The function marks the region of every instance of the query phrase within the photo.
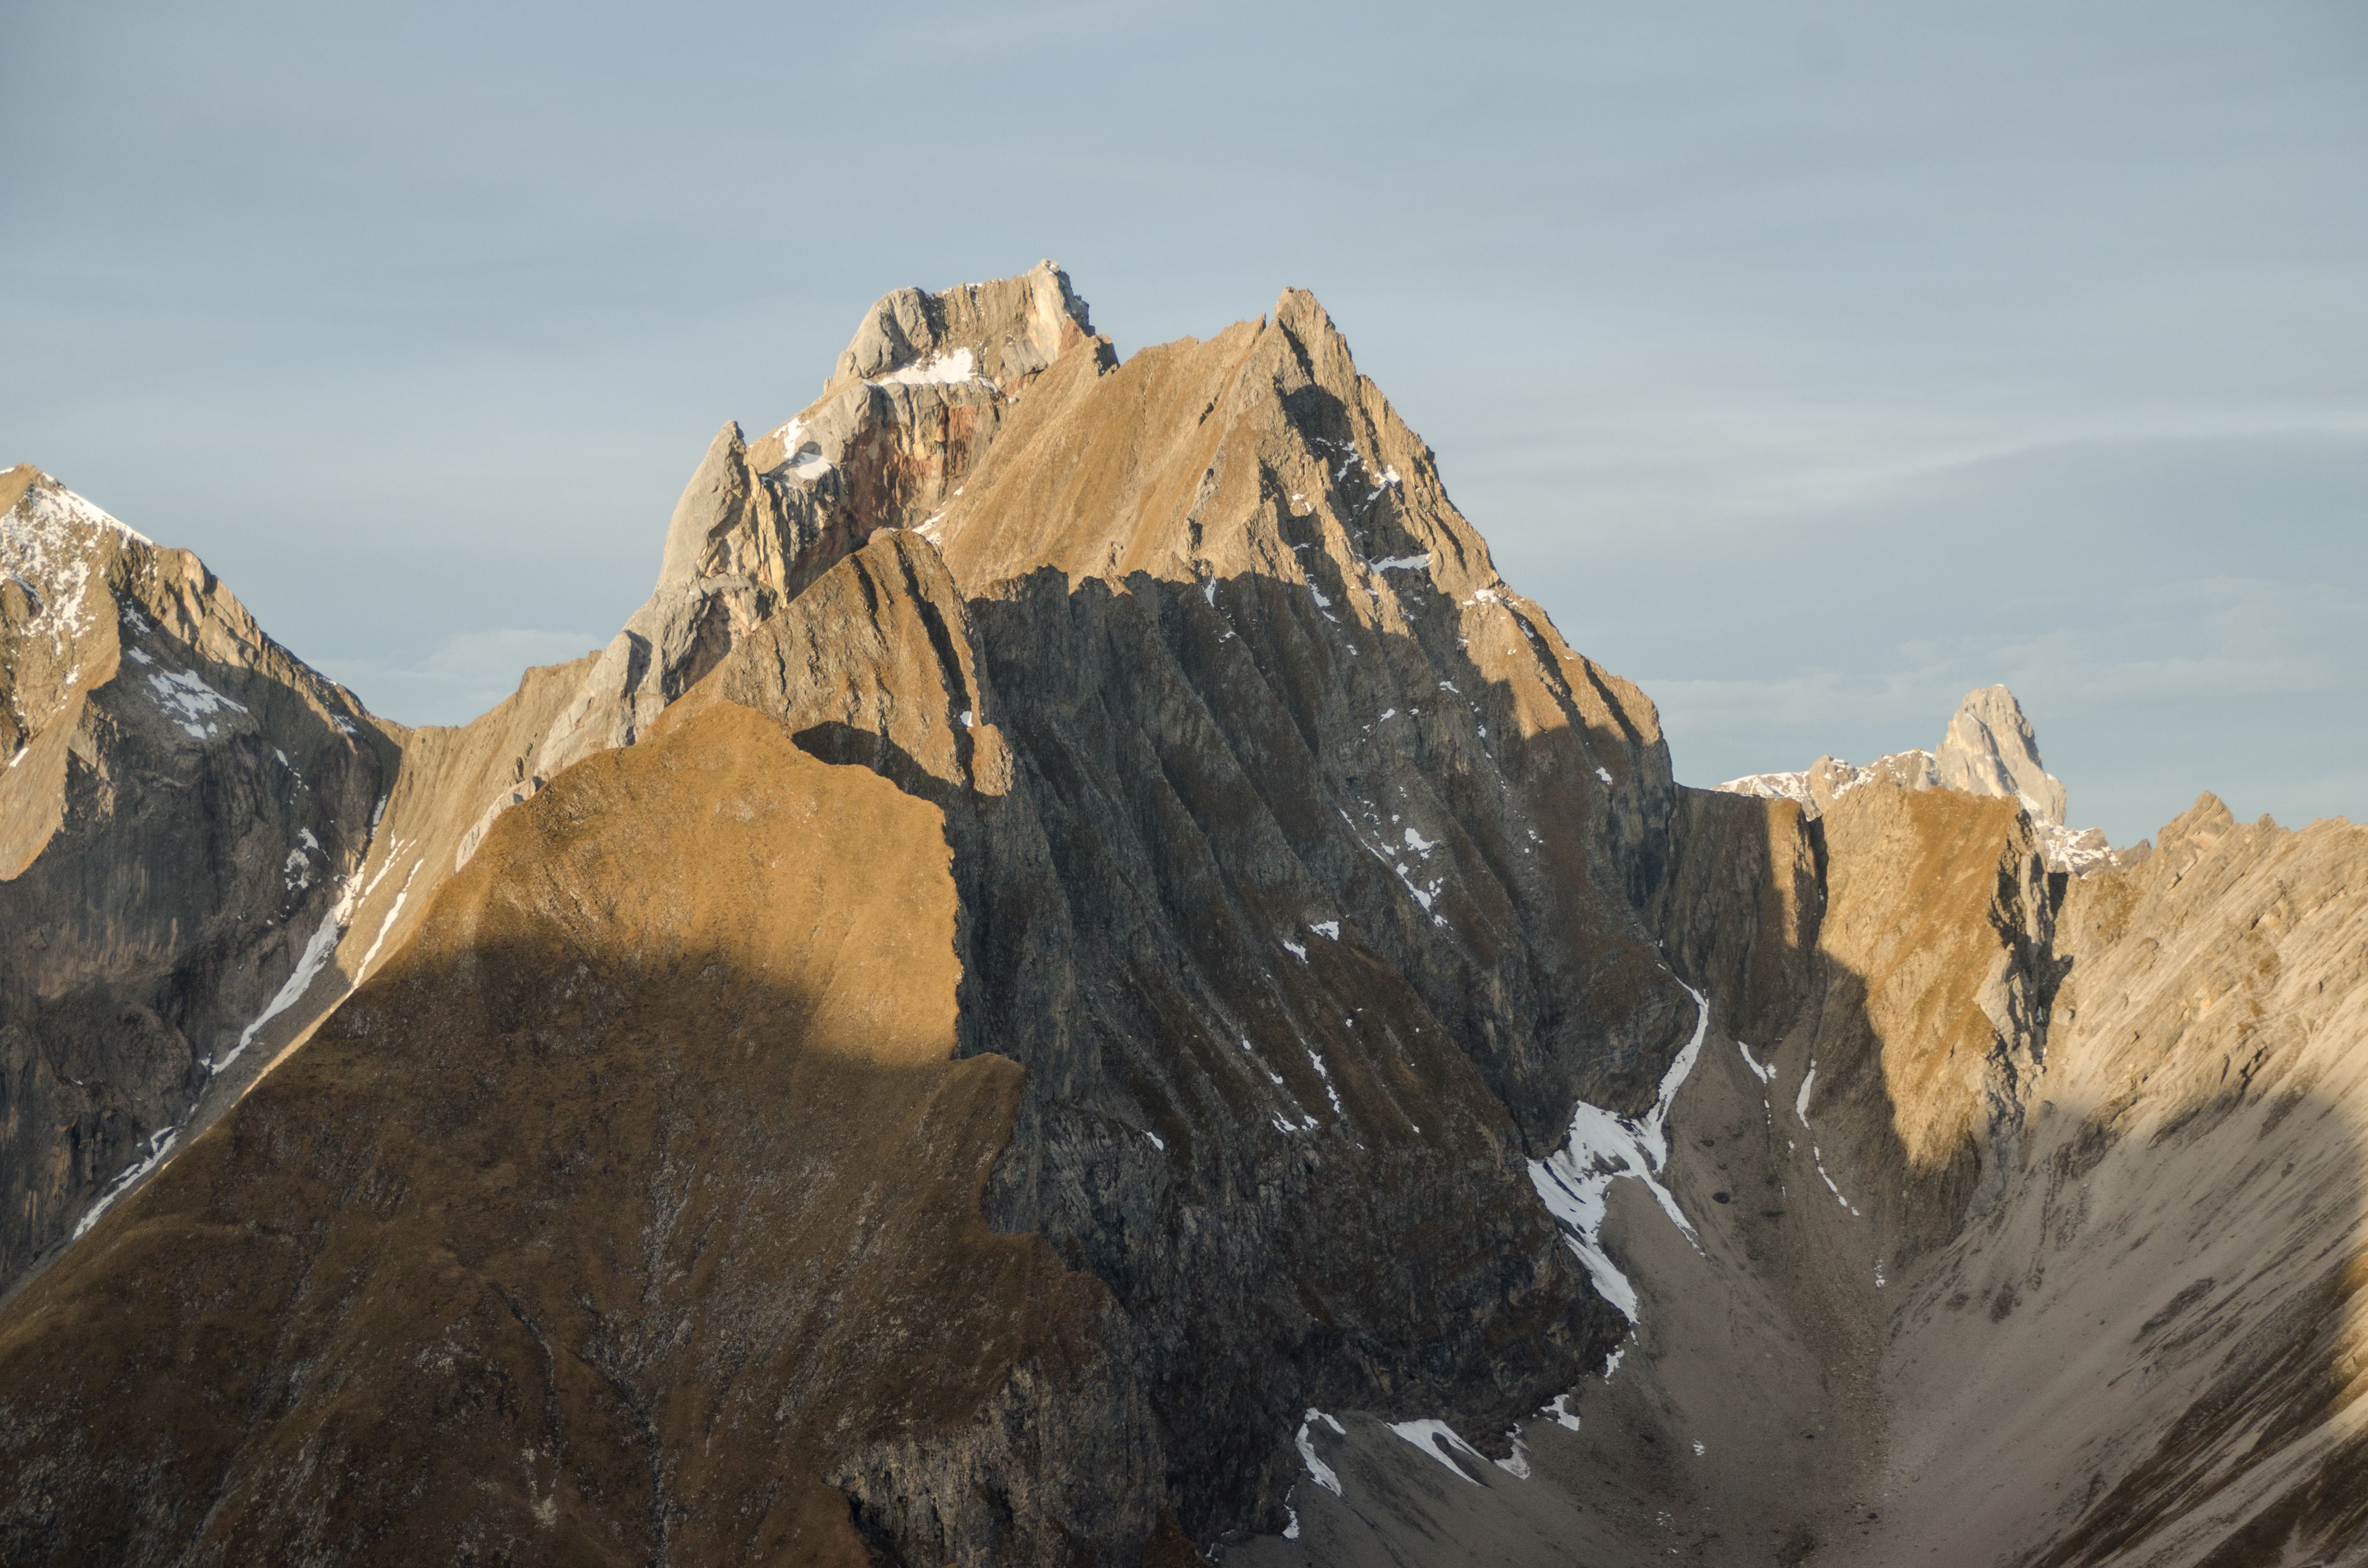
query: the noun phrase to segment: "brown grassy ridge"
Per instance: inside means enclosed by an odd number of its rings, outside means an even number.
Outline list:
[[[1008,1135],[1020,1070],[996,1056],[953,1061],[955,898],[936,810],[866,770],[818,763],[749,710],[718,704],[632,749],[587,760],[499,823],[476,860],[440,890],[416,938],[277,1074],[28,1291],[0,1331],[0,1550],[8,1561],[541,1562],[863,1562],[873,1548],[832,1478],[876,1446],[953,1439],[1018,1372],[1053,1384],[1090,1382],[1103,1295],[1032,1237],[993,1234],[979,1215],[981,1185]],[[1062,1500],[1019,1489],[994,1503],[1005,1545],[1029,1555]],[[999,1484],[991,1451],[976,1465],[982,1492]]]

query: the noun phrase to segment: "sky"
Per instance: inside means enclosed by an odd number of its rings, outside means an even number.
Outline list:
[[[1452,494],[1570,642],[1654,697],[1683,782],[1936,744],[1964,691],[2000,680],[2019,693],[2078,824],[2147,835],[2209,787],[2244,817],[2368,819],[2368,17],[2355,0],[1898,7],[1733,0],[1438,7],[1256,4],[782,6],[142,4],[0,3],[0,195],[11,218],[0,254],[0,464],[31,460],[148,535],[198,551],[279,640],[399,721],[460,722],[507,693],[521,669],[602,643],[649,591],[673,499],[724,418],[768,428],[806,403],[874,297],[1063,263],[1121,352],[1262,313],[1287,284],[1315,290],[1371,374],[1435,450]]]

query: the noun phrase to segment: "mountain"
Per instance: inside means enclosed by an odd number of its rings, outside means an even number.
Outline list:
[[[2150,851],[2146,844],[2116,851],[2099,829],[2074,830],[2066,825],[2066,796],[2063,784],[2042,766],[2033,730],[2011,691],[1996,684],[1967,694],[1952,719],[1939,748],[1886,755],[1861,767],[1826,755],[1804,771],[1754,774],[1718,785],[1724,791],[1793,800],[1814,817],[1851,789],[1875,780],[1910,790],[1940,789],[2017,800],[2039,831],[2043,851],[2052,869],[2084,876],[2101,867],[2128,865]]]
[[[57,1233],[0,1315],[0,1555],[9,1562],[2362,1562],[2354,1045],[2368,1005],[2368,835],[2346,824],[2240,827],[2207,798],[2141,862],[2051,867],[2061,798],[2010,696],[1978,692],[1924,765],[1750,791],[1679,788],[1650,700],[1580,654],[1511,586],[1320,305],[1293,290],[1260,320],[1119,358],[1050,263],[1015,279],[882,300],[809,406],[755,439],[727,424],[674,508],[652,597],[613,641],[462,728],[406,731],[343,710],[368,781],[315,933],[246,960],[266,996],[304,979],[240,1086],[149,1112],[178,1131],[77,1236]],[[137,866],[178,785],[120,786],[114,857]],[[13,711],[125,704],[139,690],[97,660]],[[46,910],[82,910],[97,854],[58,831],[15,881],[60,858]],[[116,896],[126,921],[201,893],[139,884]],[[215,977],[222,949],[166,943],[153,962]],[[220,893],[169,929],[260,923]],[[191,805],[257,831],[285,806]],[[97,553],[150,550],[94,521]]]
[[[338,988],[326,959],[351,915],[356,875],[397,764],[402,733],[370,718],[352,696],[281,650],[192,554],[158,547],[28,466],[0,473],[0,1063],[6,1093],[0,1126],[0,1284],[15,1279],[40,1253],[87,1227],[103,1205],[182,1143],[192,1116],[227,1101]]]

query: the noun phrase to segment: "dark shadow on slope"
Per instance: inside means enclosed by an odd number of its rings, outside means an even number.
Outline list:
[[[989,1231],[978,1198],[1012,1124],[1020,1073],[1008,1061],[954,1056],[953,896],[929,812],[854,770],[818,767],[746,710],[723,710],[662,741],[586,761],[503,819],[471,868],[441,889],[416,938],[333,1015],[313,1040],[0,1315],[0,1558],[11,1562],[585,1562],[1070,1561],[1132,1565],[1163,1526],[1158,1434],[1130,1382],[1105,1293],[1034,1240]]]
[[[1974,1005],[1978,980],[2003,970],[2034,1035],[2062,974],[2045,935],[2061,888],[2017,859],[2010,807],[1935,796],[1902,807],[1951,878],[1909,876],[1861,926],[1936,918],[1960,945],[1952,985],[1863,975],[1818,946],[1830,858],[1824,830],[1744,800],[1680,791],[1646,866],[1600,865],[1650,830],[1649,790],[1595,790],[1591,764],[1620,737],[1579,724],[1527,737],[1510,722],[1513,695],[1443,640],[1325,627],[1305,588],[1256,576],[1189,585],[1136,576],[1121,588],[1046,571],[973,600],[980,722],[996,727],[1017,757],[1008,792],[976,796],[866,727],[783,718],[811,752],[870,767],[945,809],[962,903],[963,1050],[1008,1055],[1029,1067],[1016,1135],[989,1191],[998,1227],[1039,1233],[1109,1285],[1133,1326],[1136,1372],[1168,1432],[1169,1477],[1188,1525],[1205,1541],[1253,1517],[1269,1528],[1300,1469],[1288,1439],[1307,1406],[1446,1416],[1482,1438],[1597,1364],[1618,1330],[1552,1244],[1520,1165],[1559,1142],[1575,1094],[1634,1107],[1692,1018],[1638,938],[1656,930],[1678,972],[1709,987],[1724,1027],[1784,1056],[1789,1087],[1817,1060],[1819,1136],[1896,1269],[1948,1239],[2017,1157],[1985,1098],[2000,1028]],[[1792,1176],[1812,1202],[1752,1210],[1739,1221],[1838,1377],[1872,1369],[1884,1342],[1879,1318],[1850,1287],[1875,1249],[1816,1206],[1815,1139]],[[1897,1057],[1928,1075],[1895,1096],[1884,1041],[1943,1016],[1970,1049]],[[1383,800],[1443,858],[1384,857],[1347,812]],[[1375,743],[1373,719],[1420,701],[1453,718]],[[1922,1144],[1912,1153],[1898,1128],[1923,1116]],[[1643,914],[1602,893],[1650,892]]]
[[[1143,1335],[1144,1384],[1163,1418],[1184,1522],[1204,1541],[1252,1521],[1275,1528],[1298,1467],[1289,1437],[1310,1404],[1450,1416],[1486,1440],[1599,1364],[1618,1333],[1538,1202],[1524,1166],[1564,1138],[1575,1097],[1646,1104],[1694,1009],[1664,971],[1624,889],[1660,874],[1609,864],[1606,846],[1638,837],[1667,762],[1565,709],[1566,726],[1520,737],[1510,697],[1443,632],[1422,639],[1359,632],[1350,655],[1300,586],[1247,576],[1197,588],[1137,575],[1121,589],[1046,570],[967,604],[981,663],[979,722],[996,726],[1015,756],[1010,791],[985,797],[954,786],[874,730],[782,716],[803,747],[832,761],[861,763],[946,810],[962,904],[963,1051],[1009,1055],[1029,1069],[1018,1132],[990,1191],[998,1227],[1041,1233],[1109,1285]],[[1404,737],[1368,746],[1366,724],[1391,707],[1406,713]],[[1609,764],[1627,784],[1599,789],[1594,767]]]
[[[2078,1134],[2060,1139],[2045,1170],[2049,1210],[2066,1215],[2066,1233],[2094,1223],[2082,1187],[2111,1160],[2129,1168],[2118,1177],[2123,1189],[2179,1188],[2194,1179],[2182,1166],[2209,1160],[2226,1175],[2206,1205],[2161,1216],[2178,1226],[2179,1258],[2242,1256],[2214,1277],[2164,1279],[2146,1299],[2162,1303],[2130,1333],[2130,1358],[2139,1383],[2170,1378],[2192,1392],[2125,1473],[2092,1477],[2081,1508],[2033,1568],[2104,1568],[2186,1534],[2182,1548],[2210,1568],[2344,1560],[2368,1540],[2368,1432],[2328,1430],[2368,1390],[2355,1336],[2368,1256],[2358,1245],[2359,1217],[2368,1207],[2356,1108],[2322,1096],[2294,1059],[2302,1040],[2254,1062],[2235,1085],[2172,1106],[2143,1144],[2131,1135],[2129,1103],[2105,1105],[2083,1119]],[[2133,1254],[2155,1238],[2152,1231],[2127,1244]]]

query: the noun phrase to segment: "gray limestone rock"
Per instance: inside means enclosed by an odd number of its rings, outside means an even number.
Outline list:
[[[2012,693],[2001,684],[1969,692],[1961,703],[1932,761],[1939,786],[1975,794],[2019,798],[2034,819],[2057,824],[2066,821],[2066,794],[2063,785],[2042,766],[2033,731]]]

